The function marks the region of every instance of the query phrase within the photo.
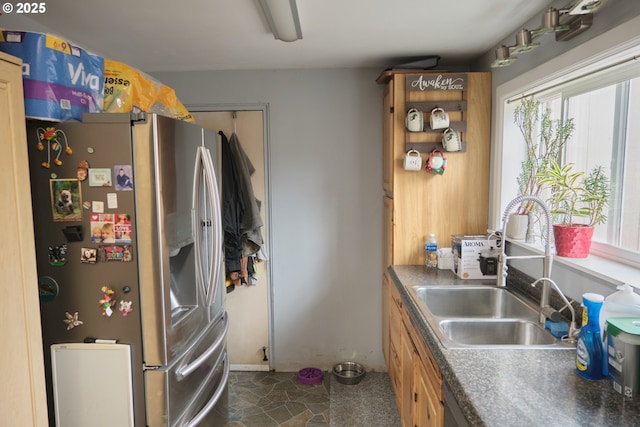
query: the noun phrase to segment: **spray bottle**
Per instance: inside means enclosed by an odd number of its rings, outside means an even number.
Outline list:
[[[582,304],[583,308],[582,317],[582,325],[578,338],[576,352],[576,366],[578,374],[587,379],[596,380],[602,378],[602,368],[603,352],[599,321],[600,319],[600,313],[604,299],[602,295],[591,293],[584,293]]]

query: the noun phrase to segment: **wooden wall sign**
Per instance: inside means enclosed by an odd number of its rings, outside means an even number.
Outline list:
[[[406,81],[406,91],[462,91],[467,89],[467,74],[454,74],[444,73],[442,74],[422,74],[407,76]]]

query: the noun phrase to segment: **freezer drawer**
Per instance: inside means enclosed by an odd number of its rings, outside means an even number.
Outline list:
[[[56,426],[61,427],[87,427],[134,426],[132,387],[131,349],[129,345],[117,344],[70,343],[66,344],[56,344],[51,346],[54,403]]]
[[[204,418],[211,420],[217,403],[225,400],[226,386],[229,368],[226,352],[226,335],[228,328],[228,319],[226,313],[217,320],[213,322],[185,353],[170,365],[146,370],[144,374],[145,380],[147,421],[148,427],[211,425],[201,423]]]

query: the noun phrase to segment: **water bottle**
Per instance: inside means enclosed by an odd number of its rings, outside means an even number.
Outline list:
[[[437,268],[438,264],[438,245],[436,239],[435,233],[429,233],[427,241],[425,245],[426,255],[426,267],[431,268]]]
[[[599,318],[604,299],[602,295],[591,293],[584,293],[582,303],[583,307],[582,320],[582,325],[579,333],[576,350],[576,366],[578,374],[587,379],[596,380],[602,378],[602,369],[603,351],[600,330]]]

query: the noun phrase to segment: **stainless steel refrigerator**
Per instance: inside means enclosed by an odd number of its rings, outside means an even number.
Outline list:
[[[85,114],[82,123],[61,123],[27,120],[27,127],[41,313],[51,425],[60,426],[212,426],[225,424],[226,387],[229,369],[226,351],[227,316],[223,309],[224,283],[221,276],[222,238],[215,134],[195,125],[152,114]]]

